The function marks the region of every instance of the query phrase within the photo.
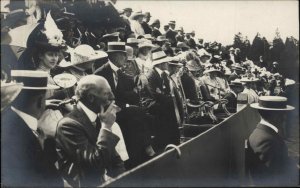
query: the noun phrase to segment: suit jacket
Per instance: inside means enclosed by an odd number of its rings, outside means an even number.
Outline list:
[[[177,42],[185,42],[184,37],[183,35],[178,35],[180,34],[176,35],[176,38]]]
[[[160,29],[154,28],[153,28],[152,32],[152,36],[156,38],[159,36],[163,35],[162,34],[159,30]]]
[[[177,32],[174,31],[170,29],[166,32],[166,35],[165,33],[167,40],[168,38],[170,42],[172,47],[176,47],[177,46],[177,42],[176,38]]]
[[[191,39],[188,39],[187,44],[190,48],[196,49],[196,43],[194,39],[193,38],[189,38]]]
[[[20,187],[59,187],[63,186],[63,182],[50,157],[50,156],[45,153],[45,145],[43,149],[41,140],[35,135],[22,118],[9,108],[3,114],[3,118],[1,122],[2,131],[1,155],[1,180],[3,186]]]
[[[111,87],[113,94],[114,92],[116,104],[122,108],[126,108],[126,104],[138,105],[139,101],[139,97],[138,94],[133,91],[133,90],[135,86],[134,82],[133,77],[130,76],[124,73],[120,73],[118,78],[118,82],[117,86],[115,86],[113,74],[113,71],[110,66],[108,62],[101,67],[97,69],[94,73],[96,75],[103,76],[108,82]]]
[[[106,168],[108,175],[113,177],[121,173],[124,169],[123,162],[115,149],[115,147],[119,141],[119,137],[108,131],[103,129],[99,132],[89,119],[82,109],[75,108],[72,112],[59,121],[56,134],[57,151],[59,156],[58,165],[62,175],[70,185],[75,187],[84,186],[92,187],[100,185],[104,181],[103,177]]]
[[[297,184],[297,177],[294,176],[298,174],[296,168],[295,170],[296,164],[292,163],[288,156],[288,151],[283,139],[277,134],[274,130],[267,126],[259,123],[256,128],[252,133],[249,138],[248,143],[248,147],[246,155],[246,161],[255,185],[266,185],[271,186],[288,185],[294,182]]]
[[[144,22],[141,24],[144,30],[145,34],[152,34],[152,30],[148,24],[149,23]]]

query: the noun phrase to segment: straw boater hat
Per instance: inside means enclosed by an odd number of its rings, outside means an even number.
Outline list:
[[[166,55],[164,51],[159,51],[152,53],[152,65],[154,66],[162,63],[171,61],[172,59],[168,56]]]
[[[77,79],[74,75],[67,73],[61,73],[63,74],[59,74],[53,77],[54,82],[59,86],[63,88],[68,88],[72,87],[77,83]]]
[[[194,60],[191,60],[186,63],[186,68],[190,71],[200,71],[201,69],[200,65]]]
[[[94,50],[91,46],[85,44],[77,46],[71,53],[70,51],[71,57],[71,62],[63,61],[59,63],[59,66],[62,67],[67,67],[79,65],[85,63],[94,63],[95,60],[102,59],[107,59],[108,55],[103,51],[98,50]]]
[[[242,77],[240,81],[244,83],[256,82],[260,80],[259,79],[255,77],[243,77],[243,79]]]
[[[151,34],[146,34],[144,35],[143,35],[145,39],[153,41],[151,40],[155,40],[154,39]]]
[[[169,21],[169,23],[167,24],[171,25],[175,25],[177,23],[174,21]]]
[[[44,23],[43,28],[40,29],[37,33],[34,39],[36,47],[39,48],[47,49],[52,50],[56,50],[65,49],[66,47],[65,40],[63,39],[63,35],[61,31],[62,30],[59,30],[56,24],[51,16],[50,12],[49,12]]]
[[[13,70],[12,69],[11,74],[12,79],[19,83],[23,83],[22,89],[39,90],[58,89],[59,87],[55,85],[48,84],[48,73],[43,71],[39,71],[21,70]]]
[[[157,37],[156,40],[156,41],[160,42],[167,41],[169,40],[163,35],[161,35]]]
[[[279,111],[287,111],[296,109],[293,106],[287,105],[287,99],[286,97],[274,96],[262,96],[258,98],[258,103],[254,103],[250,104],[251,107],[257,109],[262,110]]]
[[[115,52],[126,53],[126,51],[125,42],[108,42],[108,46],[107,53]]]

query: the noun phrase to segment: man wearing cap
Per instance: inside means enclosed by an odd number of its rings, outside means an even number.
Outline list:
[[[88,75],[79,80],[75,93],[78,102],[76,106],[69,114],[59,121],[56,134],[56,139],[57,151],[59,155],[58,163],[58,167],[65,180],[73,187],[93,187],[98,186],[104,182],[105,169],[107,175],[111,177],[115,177],[124,171],[124,165],[123,160],[116,150],[116,147],[121,138],[114,133],[114,125],[116,118],[116,113],[121,109],[115,105],[114,96],[108,83],[103,77],[92,75]]]
[[[296,167],[296,163],[289,158],[287,147],[283,139],[284,137],[283,131],[286,118],[287,112],[294,109],[294,107],[287,105],[287,98],[275,96],[260,96],[257,103],[250,104],[250,106],[258,111],[261,117],[261,120],[249,137],[247,144],[246,155],[246,162],[255,186],[291,186],[299,184],[299,171]]]
[[[139,93],[135,90],[136,86],[135,82],[133,77],[123,72],[125,63],[127,60],[126,48],[125,43],[121,42],[108,42],[108,52],[109,61],[101,67],[94,72],[95,75],[99,75],[106,78],[115,96],[116,104],[121,107],[122,111],[117,114],[117,121],[122,131],[126,145],[129,157],[129,159],[125,164],[126,168],[129,169],[143,162],[148,158],[153,156],[154,152],[151,146],[150,139],[151,138],[147,131],[149,126],[148,124],[146,112],[140,104],[140,98]]]
[[[176,37],[177,33],[175,30],[175,28],[176,22],[174,21],[170,21],[169,23],[169,27],[170,26],[165,35],[166,35],[166,38],[170,41],[171,45],[171,47],[176,47],[177,43]]]
[[[144,20],[141,25],[142,25],[142,26],[144,30],[145,34],[152,34],[152,30],[148,24],[150,20],[151,16],[150,12],[145,12],[145,15]]]
[[[152,35],[155,39],[156,38],[161,35],[162,35],[162,34],[159,29],[160,29],[160,21],[157,19],[155,19],[152,23],[151,25],[152,29]]]
[[[150,89],[149,98],[150,102],[148,107],[149,111],[156,119],[156,133],[155,137],[156,143],[155,145],[158,151],[162,151],[166,145],[171,144],[179,145],[180,141],[179,128],[182,117],[180,117],[180,112],[178,107],[178,103],[179,99],[177,94],[175,94],[176,90],[173,83],[170,78],[170,75],[168,71],[168,63],[171,59],[162,51],[157,51],[152,54],[153,63],[153,68],[149,70],[147,76],[149,84]]]
[[[131,17],[131,29],[134,33],[137,36],[144,35],[145,33],[145,32],[141,24],[143,23],[143,19],[145,15],[141,12],[135,12]]]
[[[2,146],[1,149],[1,181],[3,186],[14,187],[44,187],[48,186],[55,187],[59,187],[63,186],[63,182],[56,169],[53,161],[48,152],[53,152],[42,142],[44,135],[38,127],[38,120],[45,109],[45,99],[47,90],[56,89],[59,87],[52,85],[48,85],[48,76],[47,72],[37,71],[13,70],[11,73],[12,79],[23,83],[22,90],[11,106],[3,114],[1,136],[2,140],[1,141]]]

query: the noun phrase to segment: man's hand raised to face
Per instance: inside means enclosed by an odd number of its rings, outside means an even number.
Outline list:
[[[100,119],[103,124],[103,128],[106,128],[110,130],[116,119],[116,113],[120,111],[121,110],[117,105],[116,107],[114,100],[109,106],[105,112],[104,113],[104,108],[101,108],[101,110],[99,114]]]

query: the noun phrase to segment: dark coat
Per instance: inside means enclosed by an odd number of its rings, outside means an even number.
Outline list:
[[[99,132],[89,119],[82,109],[75,108],[72,112],[59,121],[56,135],[57,151],[59,155],[58,166],[62,174],[69,184],[76,187],[81,186],[97,186],[104,182],[103,177],[106,168],[109,176],[113,177],[124,171],[123,162],[115,149],[115,148],[120,138],[108,131],[103,129]]]
[[[294,176],[298,174],[296,168],[296,164],[292,163],[288,156],[288,151],[283,139],[277,134],[274,130],[267,126],[262,124],[258,124],[256,128],[252,133],[249,138],[248,142],[248,146],[246,158],[247,164],[249,169],[255,185],[281,186],[285,185],[289,185],[297,182],[297,177]]]
[[[42,142],[40,138],[43,137],[41,132],[39,138],[36,136],[24,121],[15,112],[8,108],[2,115],[3,118],[1,122],[2,133],[1,137],[2,141],[1,146],[1,180],[3,186],[18,187],[63,187],[63,181],[55,167],[51,157],[47,154],[45,144],[42,148]]]
[[[128,168],[131,168],[145,161],[145,148],[150,145],[151,140],[151,136],[149,132],[150,123],[148,120],[149,118],[147,114],[145,109],[139,106],[139,95],[133,91],[135,85],[133,77],[123,73],[119,74],[118,80],[117,87],[115,87],[113,75],[113,71],[108,62],[95,71],[94,74],[102,76],[106,78],[111,87],[115,97],[116,104],[123,109],[117,113],[117,121],[122,131],[129,157],[129,161],[125,163]],[[126,104],[133,105],[126,108]]]
[[[149,23],[144,22],[141,24],[143,29],[144,29],[145,34],[152,34],[152,30],[148,24]]]
[[[191,48],[196,49],[196,43],[194,39],[193,38],[189,38],[188,40],[187,38],[187,45]]]
[[[185,42],[184,36],[182,35],[177,35],[176,38],[177,42]]]
[[[156,38],[159,36],[163,35],[162,34],[158,29],[154,28],[153,28],[152,32],[152,36]]]
[[[156,143],[158,147],[164,147],[168,144],[174,144],[179,145],[179,137],[180,137],[179,133],[178,124],[176,119],[174,103],[170,93],[168,93],[163,85],[163,81],[158,72],[154,68],[149,70],[147,76],[149,84],[149,97],[152,101],[148,108],[150,113],[156,118],[157,134],[157,143]],[[177,95],[175,94],[176,102],[181,99],[176,98]]]
[[[166,38],[170,41],[172,47],[176,47],[177,46],[177,42],[176,38],[177,32],[174,31],[170,29],[166,32],[165,36],[166,34]]]
[[[183,87],[183,89],[185,93],[186,99],[189,99],[192,104],[198,103],[197,102],[199,99],[196,88],[195,82],[189,75],[185,73],[185,74],[182,75],[181,80]]]

